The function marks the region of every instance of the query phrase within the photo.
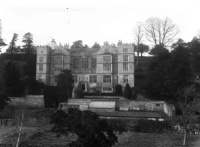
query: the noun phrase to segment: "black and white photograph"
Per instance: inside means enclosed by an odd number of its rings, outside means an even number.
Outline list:
[[[200,147],[200,0],[194,0],[63,0],[0,0],[0,147]]]

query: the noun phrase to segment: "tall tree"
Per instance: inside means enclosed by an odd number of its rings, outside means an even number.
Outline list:
[[[0,47],[2,46],[3,46],[7,45],[4,43],[2,37],[1,39],[1,34],[2,30],[1,19],[0,22]],[[0,49],[0,53],[1,51],[1,47]]]
[[[140,48],[140,44],[144,35],[143,24],[141,22],[137,22],[136,27],[134,30],[134,37],[135,41],[137,44],[137,62],[138,64],[139,52]]]
[[[98,48],[98,49],[102,47],[98,44],[100,43],[95,42],[93,46],[91,47],[94,48]]]
[[[62,134],[67,135],[70,133],[74,133],[78,136],[77,140],[70,143],[68,145],[72,147],[110,147],[114,145],[117,141],[117,137],[114,132],[115,128],[108,124],[107,120],[103,119],[100,119],[98,115],[96,113],[89,111],[81,111],[77,109],[69,109],[67,114],[61,110],[58,111],[52,115],[52,122],[54,125],[52,129],[52,131],[60,135]]]
[[[176,95],[178,90],[183,88],[188,82],[192,77],[192,71],[191,67],[190,54],[187,48],[183,47],[184,46],[180,46],[178,47],[172,51],[172,53],[167,52],[164,54],[162,54],[156,58],[152,61],[149,67],[149,74],[147,79],[148,79],[145,85],[145,89],[146,95],[150,98],[158,100],[165,100],[169,102],[175,102],[176,100]]]
[[[161,55],[164,54],[169,53],[169,50],[164,47],[165,46],[156,45],[150,50],[149,54],[156,56],[156,57]]]
[[[173,23],[171,19],[167,17],[162,20],[162,19],[156,17],[152,17],[148,19],[147,20],[145,24],[145,31],[147,40],[154,43],[154,45],[160,47],[164,47],[168,45],[173,42],[173,41],[175,37],[179,32],[179,30],[176,24]]]
[[[17,50],[20,48],[16,47],[16,42],[18,38],[18,34],[14,33],[13,37],[10,43],[9,48],[5,51],[10,54],[16,53],[20,52]]]
[[[142,54],[145,52],[148,52],[149,50],[149,46],[142,43],[138,45],[140,46],[138,47],[139,46],[135,46],[137,52],[141,54],[141,56],[142,58]]]
[[[62,94],[63,96],[67,98],[68,98],[72,95],[71,94],[73,87],[74,82],[73,77],[71,73],[71,70],[65,69],[66,70],[62,70],[60,74],[58,75],[57,80],[57,86],[60,90],[61,88]]]
[[[22,42],[25,44],[21,47],[23,47],[22,50],[23,53],[28,54],[32,54],[36,53],[35,46],[34,48],[33,41],[33,35],[29,32],[27,33],[23,36]]]

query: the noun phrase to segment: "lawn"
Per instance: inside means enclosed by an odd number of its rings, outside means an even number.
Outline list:
[[[167,133],[169,134],[161,133],[162,134],[154,133],[131,133],[125,132],[125,133],[118,135],[118,143],[114,146],[117,147],[180,147],[182,146],[183,138],[183,134],[175,134]],[[193,135],[189,138],[188,138],[186,146],[188,147],[188,146],[192,147],[195,142],[199,136],[197,135]]]

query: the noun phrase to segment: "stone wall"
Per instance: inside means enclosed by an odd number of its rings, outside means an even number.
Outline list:
[[[11,102],[8,104],[11,106],[18,107],[33,108],[44,108],[44,99],[43,95],[28,95],[25,97],[10,97]]]

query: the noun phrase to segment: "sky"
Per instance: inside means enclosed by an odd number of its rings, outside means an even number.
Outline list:
[[[134,43],[133,30],[135,27],[137,22],[144,22],[151,17],[158,17],[162,19],[168,16],[179,28],[180,32],[176,38],[176,39],[181,38],[187,42],[192,40],[192,39],[200,30],[200,0],[47,0],[5,0],[7,1],[0,0],[0,17],[2,24],[2,31],[1,36],[6,44],[9,44],[12,38],[14,33],[18,33],[18,38],[17,45],[22,45],[22,39],[24,34],[28,32],[33,33],[33,41],[35,45],[46,45],[50,43],[52,39],[55,39],[57,44],[66,44],[72,45],[73,42],[77,40],[82,40],[84,45],[85,43],[91,47],[97,41],[101,46],[105,41],[116,44],[120,40],[125,43]],[[143,42],[150,45],[144,37]],[[3,53],[7,47],[4,47],[2,50]]]

